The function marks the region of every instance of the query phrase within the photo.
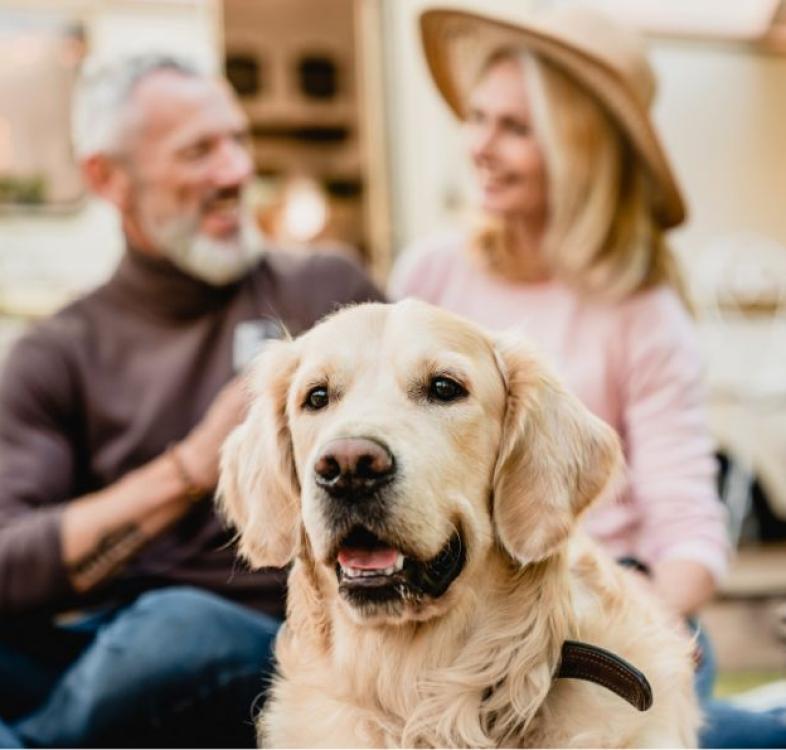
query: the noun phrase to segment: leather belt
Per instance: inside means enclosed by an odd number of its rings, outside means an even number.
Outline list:
[[[578,641],[565,641],[562,648],[562,658],[555,677],[587,680],[602,686],[618,695],[640,711],[647,711],[653,703],[652,689],[645,675],[622,658],[602,648]]]

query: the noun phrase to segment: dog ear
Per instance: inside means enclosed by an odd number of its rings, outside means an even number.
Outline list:
[[[294,556],[298,539],[300,490],[292,453],[291,438],[286,415],[286,400],[291,378],[297,365],[297,358],[292,342],[273,342],[254,364],[250,376],[252,403],[245,420],[229,436],[222,447],[220,478],[217,494],[219,511],[239,530],[239,552],[255,567],[273,566],[282,567],[288,564]]]
[[[495,469],[493,516],[498,539],[508,554],[523,564],[542,560],[552,555],[566,539],[575,525],[578,515],[596,498],[609,489],[621,472],[622,452],[615,431],[588,411],[547,369],[524,342],[498,342],[496,351],[507,389],[507,401],[500,449]]]

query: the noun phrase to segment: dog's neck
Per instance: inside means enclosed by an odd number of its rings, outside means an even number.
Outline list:
[[[297,605],[301,610],[290,620],[310,629],[309,637],[297,640],[306,643],[317,633],[332,674],[342,675],[334,690],[347,696],[365,696],[389,716],[390,725],[378,728],[391,742],[405,746],[506,745],[518,743],[533,726],[538,711],[549,692],[564,640],[571,636],[573,630],[566,589],[565,557],[561,552],[544,562],[520,568],[494,549],[483,564],[476,567],[457,589],[446,613],[427,621],[393,626],[362,626],[347,616],[339,602],[327,600],[321,593],[320,571],[303,560],[292,574],[302,576],[298,588],[311,588]],[[357,669],[358,664],[374,665],[373,669]],[[443,717],[435,725],[434,716]]]

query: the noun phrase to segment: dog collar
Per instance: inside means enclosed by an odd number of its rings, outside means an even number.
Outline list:
[[[651,707],[653,699],[651,686],[644,674],[622,658],[602,648],[578,641],[565,641],[562,648],[561,661],[555,677],[587,680],[602,686],[618,695],[640,711],[646,711]]]

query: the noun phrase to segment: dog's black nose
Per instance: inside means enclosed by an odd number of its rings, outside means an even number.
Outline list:
[[[315,479],[317,485],[326,490],[332,497],[344,499],[361,498],[374,492],[391,480],[395,470],[395,463],[392,455],[381,443],[365,438],[342,438],[327,442],[314,465]]]

